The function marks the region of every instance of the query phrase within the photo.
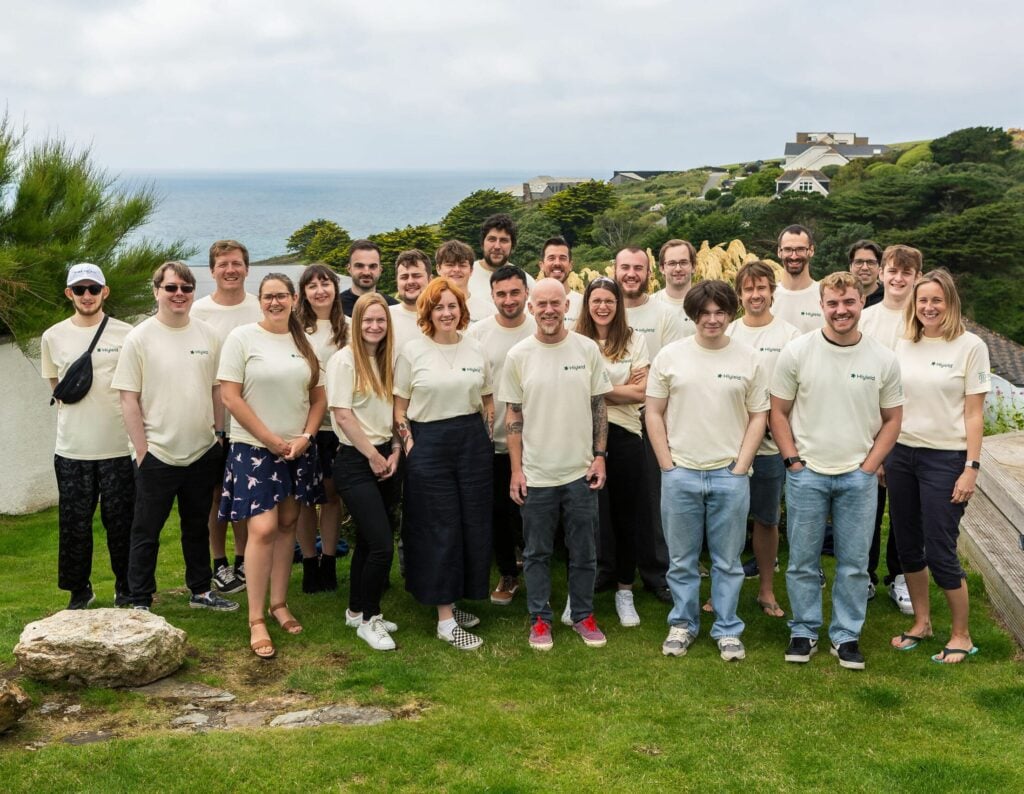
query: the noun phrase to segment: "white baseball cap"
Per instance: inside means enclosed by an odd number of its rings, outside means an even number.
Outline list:
[[[105,278],[101,269],[96,265],[89,263],[81,263],[71,266],[68,272],[67,283],[69,287],[79,282],[88,280],[104,286],[106,285]]]

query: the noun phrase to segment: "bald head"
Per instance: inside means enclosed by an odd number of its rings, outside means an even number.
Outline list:
[[[543,278],[536,282],[530,294],[529,308],[537,323],[537,338],[549,344],[561,341],[567,333],[564,327],[564,319],[568,306],[568,299],[563,284],[554,278]]]
[[[536,301],[541,294],[551,294],[564,298],[565,294],[565,289],[560,281],[554,278],[541,278],[536,281],[530,295],[531,302]]]

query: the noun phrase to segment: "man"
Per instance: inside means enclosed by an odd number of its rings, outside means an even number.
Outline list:
[[[480,242],[482,257],[474,262],[468,289],[472,292],[485,296],[490,294],[490,278],[497,269],[509,263],[517,241],[517,227],[511,216],[504,213],[498,213],[488,217],[481,225]],[[527,274],[528,287],[532,289],[535,280]]]
[[[396,357],[406,342],[421,336],[422,332],[418,325],[418,315],[415,302],[430,279],[430,262],[428,257],[417,249],[411,249],[400,253],[396,260],[396,280],[399,302],[390,308],[394,331],[393,353]]]
[[[347,317],[351,318],[355,303],[360,295],[376,292],[376,287],[382,275],[380,248],[369,240],[360,239],[353,242],[350,247],[348,269],[352,285],[341,293],[341,301],[344,313]],[[399,302],[389,295],[382,294],[388,306],[394,306]]]
[[[720,280],[706,280],[697,285],[685,298],[685,309],[696,327],[695,336],[666,346],[653,361],[647,383],[646,420],[663,482],[662,519],[671,559],[668,577],[674,603],[668,618],[670,631],[661,648],[664,655],[683,656],[698,634],[700,577],[698,563],[705,536],[712,562],[711,579],[715,619],[710,633],[724,661],[745,659],[745,649],[740,638],[745,626],[736,611],[744,577],[740,560],[750,499],[748,472],[765,432],[769,402],[765,371],[754,349],[725,333],[739,306],[734,288]]]
[[[782,488],[786,475],[779,451],[769,432],[765,434],[754,458],[750,483],[750,515],[753,523],[752,540],[754,559],[743,567],[748,578],[759,577],[759,593],[756,601],[764,613],[772,617],[784,617],[774,594],[774,575],[778,551]],[[776,287],[775,272],[771,266],[761,261],[752,261],[742,266],[737,273],[735,284],[744,312],[742,318],[733,321],[727,330],[728,335],[752,347],[756,352],[770,382],[780,352],[787,344],[801,334],[797,328],[772,315],[772,301]]]
[[[542,256],[539,266],[542,276],[546,278],[552,278],[562,283],[568,302],[568,308],[564,321],[567,328],[573,330],[583,309],[583,298],[582,294],[570,288],[567,282],[569,276],[573,271],[571,248],[566,240],[559,235],[546,240],[542,248]]]
[[[784,269],[780,283],[775,292],[773,311],[776,316],[796,327],[803,333],[820,329],[823,322],[818,283],[811,278],[810,263],[814,255],[813,236],[808,228],[798,225],[790,225],[781,232],[778,239],[778,255]]]
[[[531,625],[529,645],[537,651],[552,648],[552,624],[550,563],[557,526],[562,518],[569,555],[568,581],[573,629],[589,647],[602,647],[607,641],[593,618],[593,595],[596,566],[596,535],[598,524],[598,490],[604,485],[607,430],[607,412],[603,395],[612,389],[597,343],[564,327],[567,302],[562,284],[555,279],[539,279],[531,293],[529,306],[537,325],[535,334],[514,345],[507,356],[498,398],[506,403],[507,442],[511,465],[510,497],[521,506],[525,544],[523,558]]]
[[[257,296],[245,291],[245,283],[249,270],[249,253],[245,246],[234,240],[219,240],[211,245],[209,252],[209,267],[216,287],[212,294],[196,301],[190,314],[192,318],[205,322],[213,328],[221,346],[233,329],[241,325],[261,321],[262,313]],[[233,566],[228,564],[226,549],[227,522],[217,519],[222,485],[218,482],[214,487],[208,521],[214,576],[213,585],[223,593],[236,593],[245,589],[244,557],[247,538],[247,524],[245,520],[232,521],[235,557]],[[224,433],[222,444],[222,470],[226,460],[227,451],[230,443],[231,417],[225,412]]]
[[[868,240],[859,240],[849,247],[847,252],[850,272],[857,278],[865,300],[865,308],[871,307],[883,300],[884,292],[883,286],[879,280],[882,255],[882,249],[875,242]]]
[[[923,267],[923,256],[919,250],[903,245],[888,246],[879,258],[882,263],[882,287],[884,294],[882,301],[864,310],[860,325],[862,332],[895,352],[896,343],[904,336],[906,324],[906,307]],[[895,535],[890,528],[886,550],[887,574],[884,580],[891,598],[903,614],[913,615],[913,605],[903,572],[896,545]],[[883,471],[879,476],[878,499],[868,570],[870,578],[869,598],[873,598],[878,581],[877,570],[880,557],[880,533],[887,497]]]
[[[472,323],[490,316],[494,313],[494,305],[490,297],[490,289],[476,293],[471,292],[470,276],[473,271],[473,251],[468,245],[456,240],[450,240],[440,245],[435,254],[435,267],[437,275],[450,279],[463,293]]]
[[[234,612],[239,605],[210,591],[212,577],[207,520],[210,490],[222,475],[223,409],[215,376],[220,346],[215,331],[203,321],[190,319],[195,283],[191,270],[181,262],[166,262],[156,269],[152,281],[158,312],[128,333],[111,386],[119,391],[125,426],[136,454],[136,494],[128,573],[132,607],[149,611],[156,588],[155,576],[160,532],[177,497],[187,587],[191,590],[190,607]]]
[[[817,568],[827,517],[832,516],[837,567],[832,592],[831,650],[845,669],[864,669],[865,661],[858,644],[868,601],[868,560],[876,502],[876,473],[894,444],[900,429],[903,398],[899,367],[894,354],[859,330],[862,301],[858,280],[848,272],[834,272],[822,280],[820,287],[824,329],[794,339],[781,351],[772,380],[770,426],[786,467],[787,521],[790,556],[786,579],[793,616],[790,624],[791,637],[784,660],[805,664],[817,650],[817,634],[822,623],[822,600]]]
[[[110,386],[125,338],[132,329],[131,325],[110,317],[91,351],[92,384],[87,394],[74,404],[57,403],[57,436],[54,463],[58,492],[59,545],[58,550],[58,588],[71,592],[67,609],[85,609],[96,599],[90,581],[93,547],[93,516],[99,501],[115,585],[115,607],[129,605],[128,567],[130,534],[134,506],[135,486],[128,440],[117,393]],[[41,370],[53,390],[65,376],[70,366],[89,349],[106,316],[103,307],[109,292],[102,269],[88,262],[70,267],[64,292],[74,309],[74,315],[44,331],[41,340]]]
[[[518,505],[512,501],[510,494],[511,464],[506,438],[506,403],[495,399],[495,409],[492,507],[493,545],[500,579],[490,596],[491,603],[509,606],[519,588],[518,569],[515,551],[517,538],[522,535],[522,521]],[[491,275],[491,292],[497,313],[471,325],[465,334],[478,340],[489,362],[493,381],[500,384],[506,358],[513,345],[536,333],[536,324],[532,316],[525,312],[527,300],[526,274],[519,268],[511,265],[503,265]]]
[[[623,293],[627,322],[634,330],[644,334],[652,362],[662,348],[684,336],[681,313],[661,301],[655,301],[647,292],[650,265],[647,253],[638,247],[627,247],[619,251],[615,259],[615,280]],[[653,448],[644,423],[643,436],[645,447],[645,479],[647,483],[646,520],[641,523],[647,530],[638,537],[636,548],[637,567],[645,587],[665,603],[673,603],[665,578],[669,562],[667,549],[661,523],[661,478]],[[607,582],[599,581],[598,588],[603,588]]]
[[[651,295],[652,300],[659,301],[670,307],[678,310],[682,326],[682,336],[689,336],[695,334],[695,326],[683,309],[684,299],[692,284],[692,278],[696,264],[696,250],[690,242],[679,239],[672,239],[663,244],[659,251],[658,266],[665,278],[665,287]]]

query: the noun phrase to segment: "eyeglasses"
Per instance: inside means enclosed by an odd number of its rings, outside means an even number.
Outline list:
[[[70,288],[74,295],[78,296],[82,296],[87,292],[91,295],[95,296],[100,295],[104,287],[98,284],[94,284],[90,285],[72,285]]]
[[[807,247],[799,247],[795,248],[791,247],[784,247],[779,249],[781,254],[785,256],[796,255],[802,256],[807,254],[811,250]]]
[[[856,259],[851,263],[855,267],[877,267],[880,263],[876,260],[872,259]]]
[[[260,300],[265,303],[271,303],[275,302],[282,303],[286,302],[291,296],[291,294],[286,292],[279,293],[270,293],[261,295]]]
[[[194,292],[196,286],[188,284],[169,284],[165,285],[160,285],[157,289],[162,289],[171,294],[176,294],[179,290],[184,294],[190,294]]]
[[[670,268],[681,267],[687,267],[691,266],[691,262],[687,259],[688,260],[675,260],[667,261],[663,264],[666,269]]]

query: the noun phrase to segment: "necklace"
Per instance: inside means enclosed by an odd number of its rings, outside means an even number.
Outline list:
[[[462,337],[460,336],[458,341],[454,346],[454,352],[451,358],[446,354],[444,348],[450,345],[442,345],[433,340],[432,340],[444,359],[448,365],[450,370],[454,370],[454,365],[457,358]]]

